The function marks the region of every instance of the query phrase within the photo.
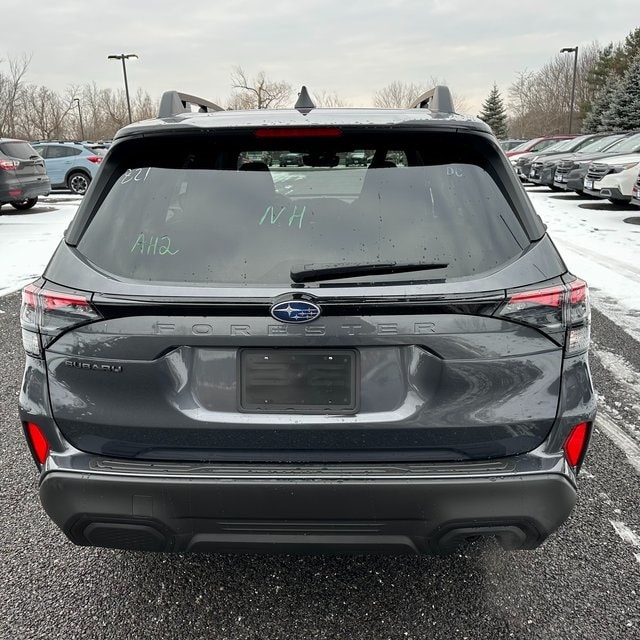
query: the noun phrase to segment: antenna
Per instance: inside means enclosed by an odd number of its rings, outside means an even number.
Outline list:
[[[317,107],[313,102],[307,90],[306,86],[302,86],[300,93],[298,95],[298,99],[294,107],[297,110],[303,115],[307,115],[310,111]]]

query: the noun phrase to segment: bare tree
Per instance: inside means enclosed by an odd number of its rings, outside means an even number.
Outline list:
[[[23,84],[23,79],[26,74],[31,61],[31,56],[23,55],[19,58],[8,58],[9,72],[7,76],[0,71],[0,135],[12,137],[16,136],[16,128],[15,115],[19,109],[19,105],[20,91]]]
[[[566,132],[568,127],[573,75],[573,56],[557,54],[537,71],[526,70],[518,74],[516,80],[509,89],[509,108],[511,112],[510,128],[512,135],[524,138],[529,138],[542,135]],[[576,91],[574,109],[575,130],[579,129],[580,123],[594,97],[594,87],[589,81],[590,74],[599,56],[599,48],[595,42],[580,50],[576,75]]]
[[[226,108],[230,110],[248,110],[256,108],[256,103],[252,94],[244,92],[242,93],[233,93],[226,103]]]
[[[142,89],[138,89],[132,103],[133,117],[134,121],[140,121],[157,117],[159,110],[159,102],[153,100],[148,93],[142,91]]]
[[[231,77],[232,87],[239,92],[236,96],[242,96],[238,102],[243,108],[264,109],[281,107],[289,105],[293,92],[291,85],[284,81],[269,80],[263,70],[250,79],[241,66],[234,68]],[[231,101],[234,102],[234,96]]]
[[[394,81],[374,93],[373,100],[374,106],[381,108],[405,108],[409,107],[411,103],[429,88],[426,84],[410,83],[399,81]]]
[[[16,121],[21,121],[21,135],[30,139],[63,139],[69,136],[73,127],[65,125],[64,119],[74,107],[70,99],[66,99],[44,86],[28,85],[21,89],[20,96],[21,108],[21,118]]]
[[[325,90],[320,90],[313,93],[313,100],[317,107],[334,108],[342,108],[349,107],[352,105],[347,101],[338,96],[338,94],[334,92],[332,93]]]

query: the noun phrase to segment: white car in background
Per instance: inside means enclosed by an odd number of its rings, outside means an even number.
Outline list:
[[[640,154],[615,156],[593,162],[590,166],[584,180],[584,193],[601,198],[606,198],[613,202],[630,202],[632,198],[632,193],[637,180],[640,169]]]
[[[640,206],[640,172],[633,188],[632,197],[631,203],[635,205]]]

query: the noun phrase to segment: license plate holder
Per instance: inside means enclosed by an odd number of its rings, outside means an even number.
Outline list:
[[[359,400],[359,360],[357,351],[348,349],[242,349],[239,354],[239,409],[244,412],[261,413],[352,414],[357,413]]]

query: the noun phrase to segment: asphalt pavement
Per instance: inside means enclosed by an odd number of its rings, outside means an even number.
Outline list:
[[[505,638],[594,640],[640,638],[640,549],[634,546],[640,539],[640,476],[625,453],[599,427],[595,432],[580,483],[580,500],[570,520],[538,551],[506,552],[490,544],[476,544],[451,557],[323,557],[148,554],[75,547],[51,524],[38,503],[36,470],[27,452],[17,415],[17,398],[24,364],[18,324],[19,294],[0,298],[0,349],[3,365],[0,386],[0,639],[4,640],[57,639],[292,639],[465,639],[499,640]],[[594,311],[593,336],[597,349],[591,360],[596,389],[608,407],[619,407],[616,419],[640,422],[638,399],[634,403],[623,383],[599,362],[598,351],[623,355],[629,366],[640,373],[640,345],[600,314]]]

